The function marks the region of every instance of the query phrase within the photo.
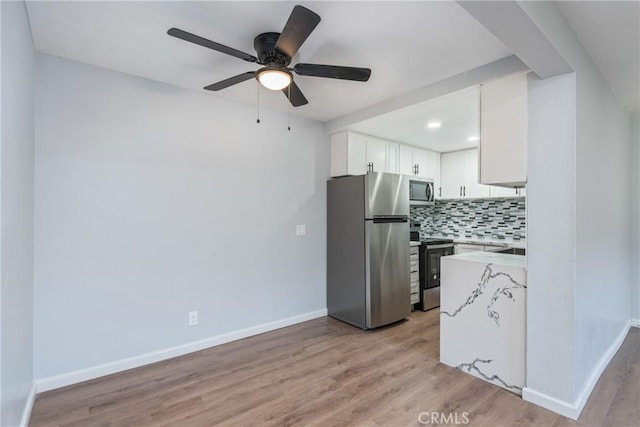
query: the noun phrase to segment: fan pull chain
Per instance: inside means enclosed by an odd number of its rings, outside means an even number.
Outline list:
[[[288,96],[289,100],[288,107],[288,131],[292,130],[291,129],[291,92],[290,94],[291,82],[288,87]]]
[[[258,125],[260,122],[260,84],[261,83],[257,82],[257,123]]]

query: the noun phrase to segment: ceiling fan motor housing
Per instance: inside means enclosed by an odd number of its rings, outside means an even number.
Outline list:
[[[262,33],[255,37],[254,42],[254,47],[258,56],[259,63],[273,67],[286,67],[291,62],[291,58],[277,51],[275,48],[276,43],[280,37],[280,33],[274,32],[268,32],[266,33]]]

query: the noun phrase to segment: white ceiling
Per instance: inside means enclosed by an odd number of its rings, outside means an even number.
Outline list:
[[[217,2],[68,2],[40,1],[27,3],[35,47],[39,51],[171,84],[180,87],[201,90],[204,86],[243,72],[258,69],[256,65],[168,36],[167,28],[176,27],[254,55],[253,39],[258,33],[281,30],[295,4],[300,3],[320,14],[322,21],[303,46],[293,63],[302,62],[371,67],[373,71],[370,81],[365,83],[297,76],[296,81],[311,103],[297,108],[292,113],[318,120],[327,121],[509,55],[509,50],[456,3],[451,1],[435,2]],[[207,94],[254,104],[256,100],[257,82],[250,80],[223,91]],[[289,107],[283,93],[263,90],[260,99],[261,104],[284,111]]]
[[[622,104],[631,110],[636,112],[640,110],[640,2],[636,1],[562,1],[558,2],[561,11],[585,48]]]
[[[427,101],[366,120],[349,127],[358,132],[441,152],[453,151],[477,146],[478,142],[471,142],[467,139],[472,136],[478,136],[479,128],[478,110],[479,106],[479,87],[473,87],[468,89]],[[425,126],[430,122],[440,122],[442,127],[432,129]]]

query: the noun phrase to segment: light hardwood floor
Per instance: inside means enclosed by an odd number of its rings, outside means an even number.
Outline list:
[[[365,332],[328,317],[319,319],[139,368],[38,395],[32,413],[31,426],[80,426],[109,425],[149,426],[153,425],[192,426],[314,425],[323,426],[417,426],[420,412],[458,413],[458,421],[467,411],[470,426],[640,426],[640,331],[633,327],[622,347],[599,381],[580,419],[575,422],[524,401],[518,396],[439,363],[439,318],[437,309],[429,312],[414,312],[407,321],[380,330]]]

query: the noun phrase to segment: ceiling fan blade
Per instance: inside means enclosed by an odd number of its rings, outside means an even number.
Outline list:
[[[241,74],[232,77],[218,82],[205,87],[204,88],[205,90],[218,91],[239,83],[240,83],[255,77],[256,72],[252,71]]]
[[[167,34],[180,39],[205,47],[242,59],[249,62],[258,62],[258,59],[252,55],[243,52],[218,43],[212,41],[176,28],[172,28],[167,31]]]
[[[300,63],[294,67],[294,71],[299,75],[320,77],[349,80],[367,82],[371,74],[371,69],[365,68],[338,66]]]
[[[293,57],[300,47],[319,23],[321,19],[316,13],[300,5],[296,5],[293,9],[289,18],[275,45],[275,49],[288,56]]]
[[[301,91],[300,89],[294,81],[291,81],[290,85],[282,90],[282,91],[289,100],[291,104],[295,107],[301,106],[309,103],[308,101]]]

